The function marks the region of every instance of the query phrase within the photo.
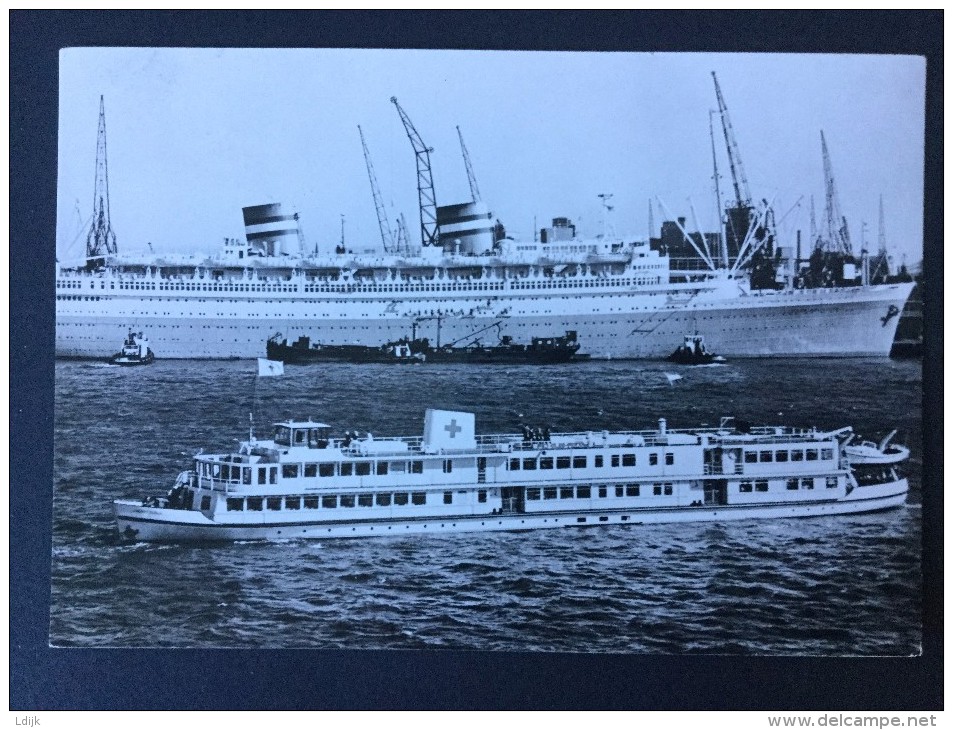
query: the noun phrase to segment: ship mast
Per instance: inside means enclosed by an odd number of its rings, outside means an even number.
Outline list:
[[[436,200],[431,170],[430,153],[434,150],[426,146],[413,124],[398,102],[395,96],[390,98],[391,102],[395,105],[415,153],[417,166],[418,192],[421,227],[421,238],[423,246],[435,246],[439,244],[439,235],[436,211]]]
[[[92,224],[87,237],[87,259],[103,257],[109,254],[118,254],[115,232],[111,229],[109,202],[107,155],[106,144],[106,132],[103,95],[101,95],[97,138],[96,171],[94,187],[94,199]]]
[[[359,134],[361,139],[362,147],[371,187],[379,225],[383,249],[387,253],[392,253],[396,248],[393,235],[387,223],[386,215],[383,202],[370,156],[363,132],[359,124],[358,126]]]

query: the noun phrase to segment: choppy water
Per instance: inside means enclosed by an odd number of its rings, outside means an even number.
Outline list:
[[[255,381],[252,362],[157,362],[150,367],[125,369],[89,362],[57,362],[56,373],[51,644],[55,646],[424,648],[672,654],[907,655],[919,653],[921,634],[921,364],[880,359],[751,361],[676,371],[684,377],[670,384],[667,363],[595,362],[549,367],[333,365],[287,368],[285,377]],[[565,430],[649,428],[663,415],[672,427],[717,424],[720,415],[736,414],[754,422],[835,428],[845,425],[874,436],[898,426],[912,449],[909,504],[902,509],[870,515],[733,523],[616,526],[597,529],[319,541],[159,546],[121,541],[112,522],[110,500],[165,491],[195,451],[225,449],[247,435],[248,413],[254,409],[258,423],[309,415],[340,427],[380,434],[419,435],[426,406],[474,410],[478,432],[515,431],[521,421]]]

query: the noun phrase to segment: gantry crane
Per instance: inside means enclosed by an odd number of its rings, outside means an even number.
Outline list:
[[[849,256],[853,254],[846,218],[842,215],[836,190],[833,170],[823,130],[821,130],[821,136],[826,198],[826,214],[829,242],[838,252]]]
[[[391,97],[391,101],[395,106],[401,119],[416,155],[419,205],[421,228],[421,241],[423,246],[435,246],[439,244],[439,233],[437,221],[437,208],[430,161],[430,154],[433,150],[425,145],[413,124],[398,102],[396,97]]]
[[[468,152],[459,126],[456,127],[458,133],[462,154],[464,161],[472,198],[473,202],[477,202],[481,200],[481,196]]]
[[[389,227],[382,198],[364,135],[359,124],[358,128],[371,187],[379,225],[383,248],[385,252],[392,253],[396,251],[396,247],[392,232]]]

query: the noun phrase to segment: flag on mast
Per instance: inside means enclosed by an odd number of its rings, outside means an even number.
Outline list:
[[[284,374],[283,362],[279,361],[274,361],[263,358],[258,358],[258,377],[264,377],[279,376]]]

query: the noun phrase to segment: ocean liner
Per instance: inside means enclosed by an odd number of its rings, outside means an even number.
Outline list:
[[[361,537],[699,521],[802,517],[870,512],[903,505],[909,483],[896,469],[910,454],[905,447],[888,448],[889,436],[879,447],[867,443],[851,448],[852,430],[848,427],[829,432],[789,427],[756,427],[725,417],[718,428],[675,430],[659,419],[658,428],[645,431],[555,433],[546,428],[524,428],[523,433],[476,435],[474,413],[427,409],[422,437],[377,437],[349,432],[335,434],[327,423],[291,420],[275,424],[273,438],[258,440],[253,434],[232,453],[196,455],[192,469],[180,473],[168,494],[113,501],[118,531],[128,538],[143,541],[195,541]]]
[[[377,345],[407,337],[412,331],[424,338],[462,341],[491,326],[518,344],[575,330],[582,350],[595,358],[666,358],[689,332],[703,337],[712,350],[726,356],[887,356],[912,283],[871,283],[836,224],[839,212],[829,209],[832,242],[814,241],[810,258],[801,258],[800,249],[776,244],[771,206],[766,202],[753,205],[743,177],[736,179],[736,200],[726,211],[724,230],[716,234],[688,233],[682,219],[665,222],[660,240],[609,236],[582,238],[569,218],[557,217],[530,242],[510,238],[480,196],[461,134],[460,138],[471,186],[472,201],[437,207],[427,147],[397,101],[393,99],[417,158],[421,242],[412,246],[403,225],[396,238],[386,222],[369,155],[366,160],[381,231],[381,254],[354,253],[343,243],[323,250],[306,247],[296,215],[284,213],[279,204],[244,207],[245,241],[228,238],[216,256],[120,255],[110,223],[103,108],[101,104],[93,223],[88,234],[85,262],[59,268],[56,279],[56,356],[101,358],[130,330],[146,331],[164,358],[254,358],[276,330],[292,341],[304,335],[328,345]],[[727,139],[730,128],[725,108],[721,111]]]

